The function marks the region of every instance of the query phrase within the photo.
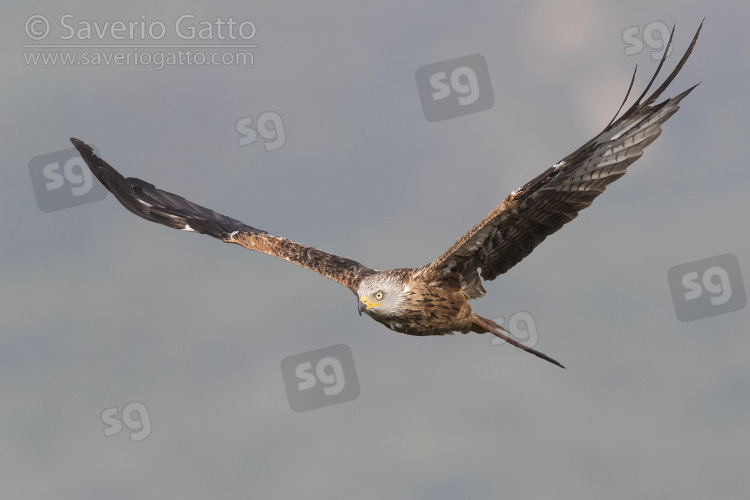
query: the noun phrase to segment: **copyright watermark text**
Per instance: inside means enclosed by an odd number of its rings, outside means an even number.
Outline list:
[[[257,27],[252,20],[219,17],[208,19],[199,19],[193,14],[183,14],[172,20],[149,19],[144,13],[135,19],[119,20],[95,20],[81,19],[72,14],[63,14],[57,19],[34,13],[26,19],[24,27],[27,43],[23,44],[26,65],[80,65],[89,66],[110,65],[131,66],[136,65],[151,66],[155,69],[178,65],[219,65],[252,66],[254,62],[253,50],[259,46],[255,42]]]

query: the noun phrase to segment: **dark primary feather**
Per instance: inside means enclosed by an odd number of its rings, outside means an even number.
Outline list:
[[[654,105],[655,101],[674,79],[691,53],[700,33],[699,27],[688,49],[664,83],[642,102],[664,63],[672,40],[671,36],[659,66],[646,88],[636,101],[621,117],[612,120],[603,131],[580,148],[511,194],[478,224],[471,229],[441,256],[422,270],[426,279],[433,279],[441,274],[457,272],[463,276],[467,284],[467,292],[472,299],[484,294],[478,274],[485,280],[492,280],[507,271],[524,258],[548,236],[576,217],[579,211],[585,208],[614,181],[626,173],[628,166],[640,158],[644,149],[659,136],[662,124],[679,109],[679,102],[696,87],[691,87],[678,95]]]
[[[105,161],[94,154],[92,148],[78,139],[70,139],[94,175],[129,211],[147,220],[178,229],[205,234],[229,243],[233,243],[295,263],[335,281],[356,292],[360,279],[375,272],[353,260],[344,258],[273,235],[194,203],[178,195],[157,188],[153,185],[136,178],[126,178]]]
[[[243,231],[261,233],[265,231],[246,225],[240,221],[225,216],[205,207],[195,204],[178,195],[157,188],[153,185],[137,178],[126,178],[105,161],[94,154],[92,148],[78,139],[70,138],[72,142],[91,171],[97,178],[118,200],[126,208],[133,213],[147,220],[182,230],[191,230],[222,239],[234,231]]]

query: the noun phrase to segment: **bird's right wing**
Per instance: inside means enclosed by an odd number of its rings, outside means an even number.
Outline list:
[[[650,96],[646,96],[664,63],[672,43],[671,35],[663,56],[652,79],[632,106],[618,118],[620,110],[604,130],[577,150],[511,194],[478,224],[471,229],[440,257],[420,270],[424,280],[434,280],[443,274],[458,273],[462,276],[464,290],[472,298],[482,296],[484,292],[480,279],[491,280],[506,272],[524,258],[549,235],[557,231],[591,203],[611,183],[625,174],[629,165],[641,157],[645,148],[659,136],[662,126],[679,108],[680,101],[692,91],[694,86],[660,103],[654,103],[678,74],[695,46],[700,30],[700,26],[686,52],[666,79]],[[620,108],[625,104],[634,81],[635,72],[626,96]]]
[[[118,200],[125,208],[144,219],[177,229],[205,234],[229,243],[237,244],[249,249],[264,253],[292,262],[328,278],[356,292],[360,281],[375,271],[355,261],[338,256],[273,235],[189,201],[182,197],[157,188],[153,185],[136,178],[126,178],[106,162],[94,154],[92,148],[78,139],[70,139],[89,168],[97,178]]]

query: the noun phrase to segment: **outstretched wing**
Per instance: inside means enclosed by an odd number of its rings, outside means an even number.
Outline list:
[[[191,202],[182,197],[157,188],[153,185],[136,178],[126,178],[106,162],[94,154],[92,148],[78,139],[70,139],[94,175],[129,211],[147,220],[178,229],[205,234],[229,243],[233,243],[295,263],[339,283],[355,292],[362,278],[375,272],[355,261],[341,257],[276,236]]]
[[[696,86],[658,104],[653,104],[676,76],[692,51],[702,27],[702,22],[687,51],[664,83],[642,102],[664,63],[672,41],[672,35],[657,70],[646,88],[633,105],[617,118],[633,86],[634,73],[626,97],[612,121],[602,132],[577,150],[510,195],[439,258],[421,270],[424,279],[433,280],[442,274],[458,272],[462,276],[463,288],[471,298],[482,296],[484,292],[478,270],[483,280],[492,280],[507,271],[524,258],[548,236],[576,217],[579,211],[589,206],[595,198],[605,190],[606,186],[625,174],[628,166],[639,158],[645,148],[659,136],[662,124],[679,109],[678,103]]]

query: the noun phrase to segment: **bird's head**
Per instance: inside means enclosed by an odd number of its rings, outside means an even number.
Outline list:
[[[356,293],[358,298],[358,311],[360,315],[365,312],[371,316],[387,317],[399,315],[405,306],[406,300],[406,288],[402,280],[395,276],[387,272],[379,272],[375,274],[364,278],[360,284]]]

